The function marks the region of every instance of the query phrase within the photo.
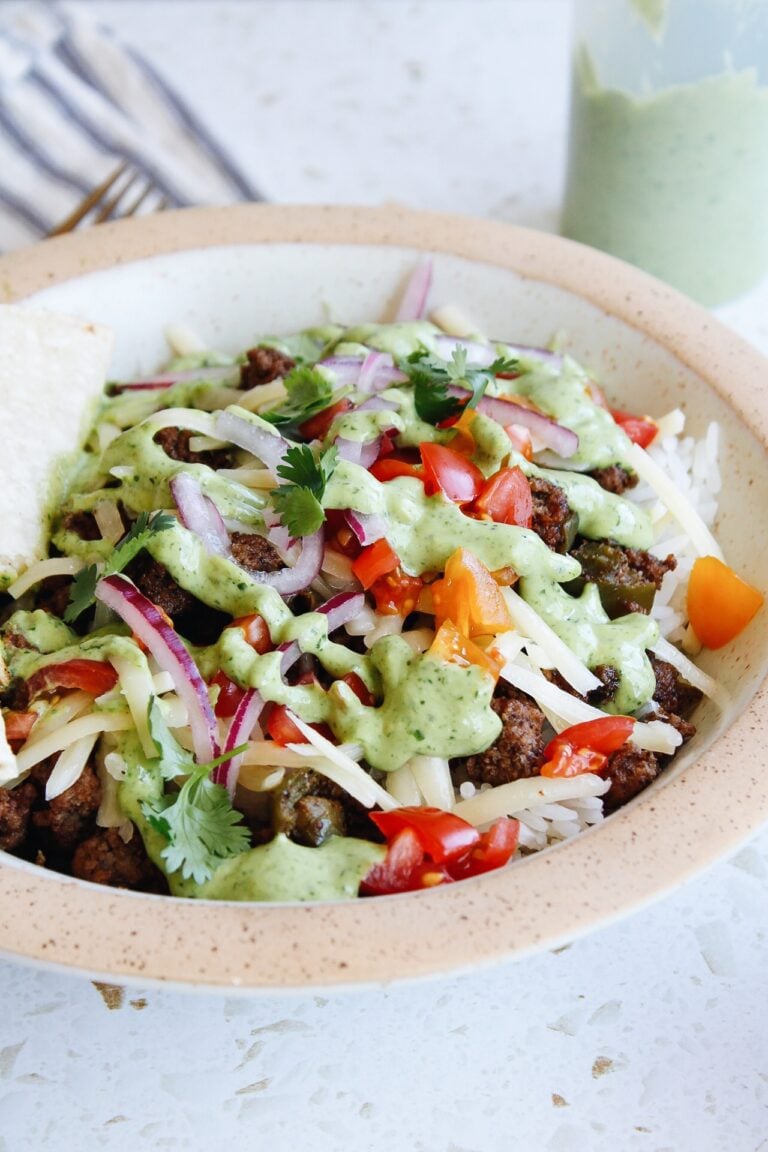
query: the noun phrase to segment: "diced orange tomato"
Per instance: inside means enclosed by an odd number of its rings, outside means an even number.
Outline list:
[[[532,460],[533,456],[533,446],[531,434],[529,430],[526,426],[512,422],[510,425],[505,426],[506,433],[516,451],[523,455],[525,459]]]
[[[425,585],[421,578],[409,575],[399,566],[373,582],[369,590],[374,599],[377,612],[383,615],[399,615],[406,616],[416,609]]]
[[[424,487],[427,495],[432,496],[442,491],[447,498],[456,503],[463,504],[472,502],[478,495],[484,482],[483,474],[473,462],[451,448],[432,442],[425,442],[420,445],[423,468]]]
[[[464,457],[471,457],[476,450],[476,443],[471,431],[472,424],[477,414],[475,408],[465,408],[451,426],[455,434],[450,443],[450,448]]]
[[[319,439],[324,439],[327,434],[334,419],[352,408],[352,401],[348,398],[344,398],[319,412],[305,421],[299,426],[299,430],[304,438],[308,440]]]
[[[381,538],[371,545],[363,548],[359,556],[352,562],[352,572],[362,585],[364,589],[369,589],[379,578],[399,567],[399,559],[385,538]]]
[[[371,465],[369,471],[378,481],[385,482],[403,476],[414,477],[421,480],[423,476],[421,469],[417,466],[393,453],[377,460]]]
[[[480,635],[491,635],[513,628],[509,612],[500,590],[489,571],[473,553],[460,547],[449,558],[446,564],[443,578],[434,582],[431,587],[436,623],[438,627],[446,620],[452,620],[462,634],[471,639]]]
[[[696,635],[703,645],[711,649],[717,649],[728,643],[743,631],[764,603],[764,596],[760,591],[740,578],[732,569],[716,557],[706,556],[696,558],[690,575],[687,593],[687,610],[690,623]]]
[[[506,467],[500,469],[484,483],[471,509],[479,518],[490,519],[496,522],[522,527],[530,527],[533,511],[533,503],[530,485],[526,476],[519,467]]]
[[[62,689],[78,689],[96,697],[112,689],[117,682],[117,673],[111,664],[94,660],[76,658],[61,663],[46,665],[33,674],[27,682],[31,697],[41,692]]]
[[[247,616],[239,618],[233,620],[230,626],[240,628],[243,632],[247,643],[254,648],[257,653],[261,655],[273,650],[273,646],[268,626],[264,617],[259,614],[252,614]]]
[[[619,410],[611,409],[611,414],[614,420],[632,441],[644,449],[654,440],[658,431],[658,427],[654,421],[649,418],[638,416]]]
[[[463,666],[476,665],[491,675],[496,682],[504,662],[492,651],[486,651],[463,634],[451,620],[446,620],[440,626],[428,651],[434,657]]]

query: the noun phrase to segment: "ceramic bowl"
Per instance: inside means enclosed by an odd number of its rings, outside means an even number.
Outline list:
[[[165,213],[56,239],[0,260],[0,290],[5,301],[24,301],[111,324],[118,336],[114,375],[135,375],[155,367],[164,354],[163,327],[172,321],[189,323],[212,345],[237,351],[263,331],[288,331],[332,317],[351,322],[384,316],[420,252],[434,255],[433,303],[457,302],[494,336],[536,345],[561,332],[568,350],[590,366],[619,405],[656,414],[681,405],[694,435],[715,418],[722,424],[723,493],[716,530],[730,563],[752,583],[765,582],[768,535],[760,529],[768,502],[768,364],[700,307],[636,270],[578,244],[497,223],[394,209],[247,206]],[[737,641],[700,661],[730,692],[731,704],[723,714],[705,706],[697,713],[698,735],[657,783],[599,827],[575,840],[484,877],[432,891],[373,900],[303,905],[253,905],[184,901],[99,887],[60,876],[0,853],[0,948],[9,956],[54,964],[123,982],[166,981],[182,986],[258,989],[387,982],[476,967],[560,944],[660,897],[741,843],[768,817],[768,776],[763,765],[768,736],[768,696],[763,681],[768,659],[768,612],[763,612]]]

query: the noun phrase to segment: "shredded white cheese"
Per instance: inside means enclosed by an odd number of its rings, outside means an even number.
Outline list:
[[[288,748],[304,758],[312,760],[317,771],[331,779],[366,807],[370,808],[378,803],[381,808],[389,810],[398,806],[397,801],[351,758],[289,710],[288,714],[307,740],[308,744],[287,744]]]
[[[714,537],[691,503],[648,453],[637,444],[631,443],[626,451],[626,460],[631,467],[655,492],[681,526],[690,540],[699,556],[710,555],[722,560],[723,553]]]
[[[513,622],[520,632],[534,641],[545,651],[552,664],[575,690],[583,695],[601,686],[601,681],[568,647],[539,615],[512,588],[503,588],[502,591]],[[503,634],[494,645],[506,659],[505,638]]]
[[[535,777],[518,780],[483,791],[468,799],[457,801],[454,813],[476,826],[481,826],[504,816],[513,816],[526,810],[543,804],[577,799],[588,796],[602,796],[610,786],[610,781],[594,774],[587,773],[569,778],[555,778]]]

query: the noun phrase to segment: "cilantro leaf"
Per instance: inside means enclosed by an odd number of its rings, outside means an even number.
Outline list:
[[[400,369],[407,374],[414,388],[414,402],[417,414],[423,421],[436,425],[459,415],[463,409],[475,407],[483,395],[488,385],[498,375],[515,371],[518,362],[504,358],[499,358],[486,368],[467,366],[467,349],[458,346],[453,352],[451,361],[444,361],[422,349],[416,351],[399,364]],[[449,389],[453,385],[471,393],[468,399],[450,394]]]
[[[281,464],[277,468],[277,475],[286,482],[272,492],[273,501],[284,525],[294,537],[311,535],[319,529],[326,517],[321,502],[327,484],[335,468],[338,457],[338,451],[334,444],[316,458],[309,445],[298,445],[288,449]]]
[[[81,570],[76,574],[70,593],[69,602],[64,615],[65,622],[72,624],[94,602],[96,585],[100,577],[121,572],[145,546],[151,536],[159,532],[165,531],[176,523],[175,518],[167,513],[157,512],[150,515],[146,512],[142,512],[122,539],[116,546],[100,571],[98,564],[92,564]]]
[[[278,426],[304,423],[306,419],[328,407],[333,401],[333,387],[331,381],[321,372],[315,368],[304,365],[298,365],[285,376],[284,383],[288,398],[275,409],[260,413],[263,419]]]
[[[180,870],[183,879],[192,879],[197,883],[205,883],[222,861],[246,851],[250,846],[250,831],[242,822],[242,814],[233,808],[226,788],[213,782],[210,776],[211,764],[194,769],[174,798],[164,797],[160,804],[144,804],[144,811],[150,824],[170,842],[161,852],[170,873]],[[233,753],[227,753],[226,758],[230,758]]]

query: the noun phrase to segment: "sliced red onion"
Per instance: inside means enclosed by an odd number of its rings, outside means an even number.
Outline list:
[[[252,688],[247,690],[237,707],[230,724],[225,743],[224,753],[231,751],[248,741],[258,720],[265,703],[259,692]],[[231,798],[234,796],[243,755],[242,752],[214,768],[213,781],[227,788]]]
[[[185,527],[199,536],[207,553],[213,555],[229,556],[231,552],[231,542],[223,520],[215,504],[203,494],[199,481],[193,473],[181,471],[170,480],[170,488],[182,523]]]
[[[373,464],[378,457],[381,445],[381,436],[372,441],[354,441],[338,436],[334,442],[338,450],[339,457],[367,469]]]
[[[568,457],[574,454],[578,447],[579,440],[576,433],[542,413],[510,400],[494,397],[483,396],[477,404],[477,410],[504,426],[514,423],[525,426],[542,443],[562,457]],[[453,386],[448,390],[452,395],[466,397],[470,395],[467,390]]]
[[[282,555],[289,553],[295,541],[288,529],[278,522],[269,529],[267,534],[267,538]]]
[[[301,538],[302,550],[295,564],[273,572],[250,572],[251,576],[255,581],[269,585],[282,595],[294,594],[305,590],[320,573],[323,555],[323,531],[321,527],[315,534]]]
[[[352,356],[331,356],[321,361],[318,361],[316,367],[330,370],[333,374],[338,385],[346,387],[356,387],[364,361],[362,357]]]
[[[275,473],[291,444],[278,433],[269,431],[229,411],[220,411],[215,418],[215,429],[218,437],[250,452]]]
[[[390,354],[375,350],[371,350],[363,363],[356,387],[359,392],[365,393],[379,391],[395,383],[401,383],[407,381],[407,377],[396,367]]]
[[[378,396],[373,396],[356,406],[355,412],[380,411],[396,411],[398,407],[396,403]]]
[[[113,384],[114,392],[168,388],[179,382],[201,380],[223,380],[237,375],[239,365],[225,365],[227,366],[204,367],[157,374],[151,377]]]
[[[422,319],[425,315],[427,300],[432,281],[433,263],[429,257],[420,261],[416,266],[407,283],[394,320],[399,322]]]
[[[179,696],[186,706],[196,759],[202,765],[218,756],[217,722],[208,695],[207,688],[198,669],[176,631],[167,621],[157,606],[148,599],[123,575],[112,575],[104,578],[96,585],[95,596],[121,618],[144,644],[162,670],[169,673]]]
[[[364,607],[365,598],[363,593],[344,592],[336,594],[315,610],[327,617],[327,630],[329,635],[356,617]],[[284,676],[302,654],[298,641],[291,641],[279,646],[278,650],[282,653],[281,674]]]
[[[359,543],[364,547],[374,543],[386,535],[387,526],[384,518],[376,514],[366,514],[350,509],[345,512],[346,521],[354,533]]]

